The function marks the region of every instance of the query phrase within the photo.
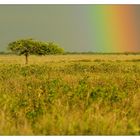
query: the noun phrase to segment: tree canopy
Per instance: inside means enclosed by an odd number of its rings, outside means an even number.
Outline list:
[[[53,42],[46,42],[30,39],[20,39],[22,40],[13,41],[15,42],[11,42],[7,45],[9,46],[8,48],[13,52],[20,55],[25,55],[26,61],[26,65],[28,62],[28,56],[32,54],[37,55],[42,55],[57,54],[62,54],[64,53],[64,49],[59,47],[59,45],[58,45]]]

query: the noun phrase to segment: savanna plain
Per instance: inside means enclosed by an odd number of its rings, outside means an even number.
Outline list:
[[[29,56],[29,62],[26,66],[25,63],[24,56],[8,55],[0,55],[0,135],[140,135],[140,55],[122,55],[124,54],[116,55],[100,55],[72,54],[70,55],[59,55],[37,56]]]

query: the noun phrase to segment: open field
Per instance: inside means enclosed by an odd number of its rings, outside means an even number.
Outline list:
[[[2,55],[0,57],[0,135],[140,135],[140,60],[140,55],[77,55],[43,56],[30,56],[28,65],[24,65],[24,56]]]
[[[88,54],[90,55],[86,54],[75,54],[71,55],[54,55],[42,56],[36,57],[38,56],[33,56],[33,55],[29,57],[29,63],[32,64],[43,64],[49,62],[68,62],[72,61],[77,62],[81,61],[85,62],[100,61],[130,61],[128,60],[133,61],[140,61],[140,55],[120,55],[122,54],[118,55],[96,55]],[[8,55],[0,55],[0,63],[9,64],[14,64],[12,63],[19,64],[23,64],[25,63],[25,59],[24,56]]]

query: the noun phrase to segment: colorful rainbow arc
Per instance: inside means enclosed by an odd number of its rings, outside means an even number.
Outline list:
[[[93,48],[94,46],[98,51],[106,51],[110,50],[110,52],[122,52],[139,51],[140,49],[140,40],[137,29],[138,30],[140,28],[137,23],[137,19],[135,17],[135,6],[131,5],[91,5],[89,11],[89,15],[88,17],[90,21],[90,26],[92,30],[92,34],[93,40],[92,44]],[[97,48],[95,47],[99,47],[100,48]]]

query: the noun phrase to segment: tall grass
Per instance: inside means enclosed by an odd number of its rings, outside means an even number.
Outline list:
[[[70,62],[64,61],[45,62],[43,59],[44,63],[25,65],[18,63],[0,63],[0,135],[139,135],[140,133],[140,62],[138,61],[86,61],[72,61]],[[11,62],[13,57],[11,56]]]

